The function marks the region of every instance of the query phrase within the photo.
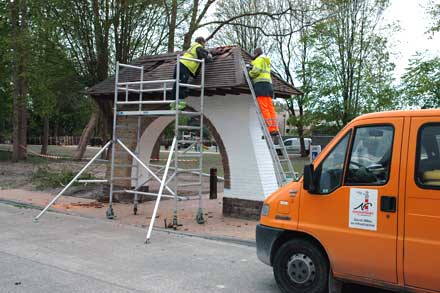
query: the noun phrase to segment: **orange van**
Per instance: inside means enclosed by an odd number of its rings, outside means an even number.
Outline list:
[[[440,292],[440,110],[418,110],[374,113],[361,116],[349,123],[322,152],[313,163],[304,167],[304,176],[297,182],[291,182],[268,197],[263,204],[260,222],[256,229],[257,255],[261,261],[272,266],[277,284],[285,292],[337,292],[344,281],[405,292]]]

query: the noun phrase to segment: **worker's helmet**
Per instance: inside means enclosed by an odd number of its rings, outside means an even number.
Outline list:
[[[262,48],[258,47],[259,48],[254,49],[253,55],[253,59],[255,59],[259,56],[263,54],[263,52]]]
[[[203,37],[198,37],[195,39],[195,43],[196,42],[202,45],[205,45],[206,41]]]

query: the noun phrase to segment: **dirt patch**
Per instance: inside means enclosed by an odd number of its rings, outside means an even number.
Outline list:
[[[204,224],[197,224],[196,219],[197,212],[199,205],[197,200],[193,199],[177,202],[177,207],[178,223],[181,225],[176,230],[184,232],[206,236],[223,237],[246,240],[255,240],[255,229],[257,221],[229,218],[223,216],[222,211],[222,194],[219,194],[219,199],[211,200],[204,196],[202,203],[205,222]],[[95,218],[106,219],[107,203],[100,203],[94,200],[80,198],[68,196],[61,196],[53,207],[53,209]],[[113,207],[116,217],[114,221],[126,224],[134,225],[146,228],[150,223],[155,203],[155,201],[139,203],[137,216],[133,214],[133,205],[127,204],[115,203]],[[22,202],[40,206],[44,206],[53,199],[54,194],[46,192],[39,192],[16,189],[14,190],[0,190],[0,199]],[[155,227],[164,228],[168,226],[173,220],[175,204],[174,200],[163,200],[160,204],[157,216],[155,220]]]

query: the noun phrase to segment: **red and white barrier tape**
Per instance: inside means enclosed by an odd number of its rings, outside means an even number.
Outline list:
[[[31,150],[29,150],[25,147],[22,145],[19,146],[24,149],[27,152],[32,154],[32,155],[44,158],[53,159],[72,159],[71,157],[63,156],[48,155],[40,154]],[[182,159],[177,161],[181,162],[198,162],[198,160],[184,160],[183,161]],[[155,159],[151,158],[150,161],[167,161],[167,159]],[[92,158],[85,158],[82,160],[89,160]]]

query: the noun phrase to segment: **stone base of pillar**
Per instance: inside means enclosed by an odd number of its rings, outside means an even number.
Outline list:
[[[244,199],[234,198],[223,197],[223,215],[229,217],[245,219],[252,220],[259,220],[262,206],[264,201],[248,200]]]
[[[113,198],[113,202],[126,203],[133,203],[134,201],[134,194],[130,193],[114,193]],[[109,200],[109,193],[110,185],[107,184],[102,186],[102,191],[98,197],[97,200],[101,202],[108,202]],[[138,194],[138,197],[139,203],[156,200],[157,197],[153,196],[145,195]],[[144,186],[139,189],[139,191],[144,192],[148,192],[149,190],[148,186]],[[129,189],[126,187],[118,186],[114,186],[114,190],[120,190]]]

